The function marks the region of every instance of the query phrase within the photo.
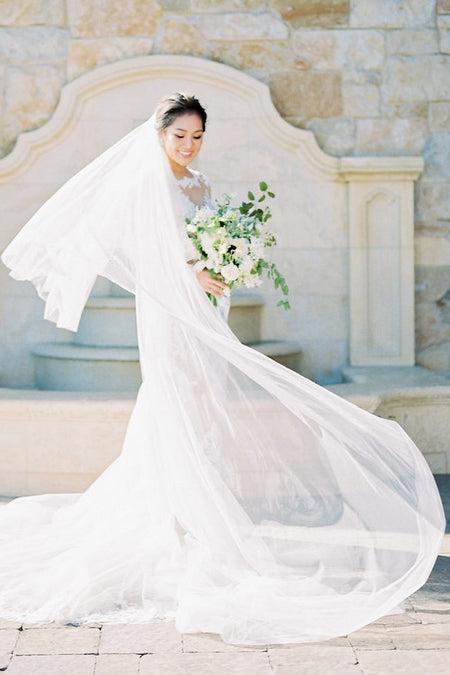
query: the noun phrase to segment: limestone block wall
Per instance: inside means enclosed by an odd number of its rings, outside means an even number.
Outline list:
[[[127,0],[121,3],[104,0],[2,0],[0,7],[0,151],[3,156],[11,152],[19,133],[41,126],[53,115],[63,84],[103,64],[145,54],[189,54],[231,65],[268,84],[275,106],[290,124],[313,131],[321,148],[333,156],[372,155],[384,156],[424,154],[425,168],[416,188],[415,222],[416,300],[416,356],[418,363],[446,373],[450,370],[450,0],[243,0]]]

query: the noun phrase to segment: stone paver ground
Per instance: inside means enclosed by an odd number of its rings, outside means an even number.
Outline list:
[[[0,671],[13,675],[279,675],[448,675],[450,671],[450,527],[440,555],[428,583],[406,601],[406,613],[385,617],[348,636],[320,643],[250,647],[229,645],[213,634],[179,635],[171,621],[130,625],[105,625],[28,628],[20,623],[0,621]],[[446,512],[450,516],[450,475],[437,477]]]

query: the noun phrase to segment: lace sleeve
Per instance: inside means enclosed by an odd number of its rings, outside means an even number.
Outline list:
[[[211,184],[209,178],[204,173],[200,172],[198,172],[198,174],[202,187],[208,196],[210,199],[211,197]]]

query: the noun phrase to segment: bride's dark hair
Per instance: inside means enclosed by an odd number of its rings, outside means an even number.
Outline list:
[[[206,111],[194,95],[176,92],[162,99],[158,104],[155,111],[155,126],[158,131],[163,131],[172,124],[177,117],[184,114],[197,114],[201,118],[203,131],[205,131],[207,115]]]

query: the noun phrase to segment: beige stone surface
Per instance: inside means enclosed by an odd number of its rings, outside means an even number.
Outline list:
[[[95,37],[132,35],[153,36],[157,31],[161,15],[160,4],[155,0],[128,0],[119,4],[94,0],[67,0],[67,8],[70,30],[73,37]]]
[[[450,241],[444,236],[440,237],[436,236],[420,236],[415,237],[415,259],[417,265],[433,267],[445,266],[450,264]]]
[[[416,265],[415,271],[416,283],[416,297],[419,302],[427,301],[437,301],[448,291],[450,275],[448,265],[438,266],[426,266]]]
[[[211,633],[184,633],[182,636],[183,652],[205,652],[214,653],[218,652],[255,651],[267,651],[267,645],[239,645],[227,643],[222,640],[219,635]]]
[[[64,655],[14,656],[7,671],[7,675],[94,675],[95,663],[95,655],[78,655]]]
[[[383,63],[384,51],[384,37],[381,31],[365,30],[323,30],[319,31],[303,30],[293,31],[292,40],[294,51],[298,58],[309,63],[311,67],[317,70],[363,69],[372,70],[380,69]]]
[[[22,63],[27,64],[31,62],[35,63],[39,62],[60,61],[66,59],[69,40],[68,34],[66,30],[60,28],[49,26],[32,26],[30,27],[13,27],[8,28],[0,27],[0,54],[11,63],[17,64]]]
[[[430,464],[436,469],[443,469],[443,473],[450,471],[450,446],[448,440],[448,429],[450,421],[450,414],[448,388],[443,387],[442,393],[434,392],[428,396],[420,391],[402,395],[391,394],[386,396],[375,412],[382,417],[395,419],[405,430],[424,454],[427,460],[430,455]]]
[[[449,469],[449,462],[446,460],[448,459],[446,453],[442,452],[438,452],[434,453],[426,453],[426,460],[428,465],[433,473],[434,474],[443,474],[448,473]]]
[[[450,624],[450,612],[442,611],[423,611],[417,610],[416,615],[421,623],[425,625],[432,624],[439,624],[441,623],[446,624]]]
[[[434,649],[434,650],[407,652],[403,650],[385,652],[383,651],[374,651],[366,650],[359,653],[358,657],[365,675],[379,675],[382,673],[395,673],[399,675],[422,675],[429,673],[435,675],[447,675],[450,655],[447,650]]]
[[[441,53],[450,54],[450,15],[441,15],[437,17],[437,25],[439,36],[439,50]]]
[[[413,650],[446,649],[450,649],[450,634],[447,623],[440,623],[436,624],[431,624],[424,626],[420,624],[405,626],[397,626],[387,627],[386,631],[393,641],[397,649],[408,650]]]
[[[190,18],[181,16],[173,18],[169,17],[164,20],[162,27],[157,39],[156,48],[159,53],[171,53],[186,54],[202,56],[208,51],[205,42],[196,25],[196,21]]]
[[[21,128],[32,128],[40,125],[47,120],[54,109],[59,98],[64,75],[61,69],[52,65],[37,65],[24,68],[12,67],[8,69],[7,78],[7,85],[8,96],[5,108],[6,117],[14,118]]]
[[[180,12],[189,11],[191,8],[191,0],[159,0],[159,4],[162,10],[166,10],[172,12]]]
[[[397,56],[388,57],[386,61],[385,75],[383,87],[384,98],[389,102],[406,102],[423,100],[424,98],[437,101],[450,99],[450,56],[435,54],[432,55],[426,54],[419,57]]]
[[[429,123],[431,131],[450,131],[450,102],[446,101],[444,102],[431,102],[429,105]]]
[[[438,345],[449,337],[448,327],[444,323],[440,321],[439,310],[437,302],[418,302],[415,307],[416,313],[418,330],[416,337],[417,358],[422,358],[422,350],[434,344]]]
[[[17,642],[19,635],[19,630],[11,628],[0,629],[0,654],[6,655],[13,652]]]
[[[378,86],[369,84],[365,85],[361,85],[350,83],[343,83],[342,91],[343,107],[343,114],[349,117],[356,117],[360,118],[369,117],[373,118],[379,115],[380,109],[380,90]]]
[[[322,668],[332,663],[336,666],[342,667],[350,667],[357,664],[357,659],[353,650],[349,643],[346,639],[341,639],[341,646],[330,645],[328,642],[285,646],[269,647],[269,657],[272,667],[277,668],[280,666],[293,666],[315,668]]]
[[[367,629],[363,629],[359,631],[350,634],[348,638],[351,645],[355,650],[363,650],[367,649],[374,650],[392,650],[396,648],[391,637],[386,632],[384,629],[378,631],[372,630],[378,627],[374,625],[371,631],[372,626]]]
[[[432,226],[437,221],[443,220],[446,223],[450,209],[450,181],[435,182],[429,181],[422,181],[417,187],[417,216],[420,221]]]
[[[103,654],[96,657],[95,675],[137,675],[139,671],[140,656],[137,654]]]
[[[209,48],[209,54],[213,59],[249,73],[260,79],[267,79],[267,73],[273,70],[283,70],[290,67],[293,57],[292,51],[286,40],[278,40],[262,41],[242,41],[238,42],[220,41],[214,41]]]
[[[64,0],[2,0],[1,11],[1,25],[24,26],[40,24],[63,26],[65,25],[65,21]]]
[[[423,174],[424,179],[450,180],[450,131],[440,131],[429,134],[424,152],[425,166],[425,170]]]
[[[238,10],[260,10],[265,8],[266,2],[263,0],[190,0],[190,7],[192,12],[217,12]]]
[[[161,620],[147,624],[129,624],[103,625],[99,649],[99,654],[104,654],[111,653],[115,654],[134,653],[164,653],[168,652],[173,654],[181,652],[181,636],[176,630],[172,621],[165,621]]]
[[[299,663],[292,666],[279,666],[276,671],[277,675],[312,675],[312,669],[315,675],[327,675],[331,672],[335,675],[361,675],[364,673],[358,665],[349,666],[347,665],[341,666],[337,665],[333,665],[330,672],[330,664],[325,664],[322,666],[318,666],[311,664],[303,664]]]
[[[449,332],[449,340],[444,339],[436,344],[432,344],[425,348],[420,350],[417,355],[417,360],[419,364],[436,372],[445,372],[450,373],[450,329]]]
[[[62,654],[97,654],[100,637],[100,631],[96,628],[87,628],[71,627],[70,626],[57,628],[31,628],[21,631],[15,651],[15,655]]]
[[[345,154],[352,154],[354,151],[356,126],[353,117],[338,117],[329,119],[313,118],[303,125],[313,132],[318,143],[323,150],[331,155],[339,157]]]
[[[350,19],[350,25],[356,27],[372,27],[377,26],[386,28],[409,27],[416,26],[421,27],[428,26],[433,27],[434,23],[434,18],[435,0],[406,0],[402,3],[397,0],[383,0],[383,2],[373,2],[373,0],[359,0],[353,4]]]
[[[342,111],[341,86],[341,75],[332,74],[291,71],[277,72],[271,79],[270,85],[273,101],[282,115],[290,116],[321,117],[326,118],[339,116]]]
[[[414,30],[391,30],[386,33],[386,53],[401,54],[415,56],[428,53],[436,53],[439,51],[438,36],[435,30],[430,29]]]
[[[381,112],[382,117],[391,118],[397,117],[402,118],[421,118],[426,120],[428,115],[428,104],[424,101],[405,103],[387,103],[382,101]]]
[[[6,670],[12,658],[12,652],[0,652],[0,670]]]
[[[381,119],[371,118],[369,119],[358,119],[356,125],[357,129],[356,138],[357,149],[360,154],[370,153],[395,154],[421,154],[425,147],[427,139],[427,124],[425,120],[419,118],[401,119]]]
[[[349,10],[350,4],[349,0],[297,0],[295,3],[290,0],[270,0],[269,3],[293,28],[302,27],[330,27],[347,25],[349,17]]]
[[[449,13],[450,15],[450,0],[437,0],[437,13],[440,14],[444,14]]]
[[[359,176],[349,185],[348,195],[349,203],[350,301],[350,345],[352,365],[414,365],[413,271],[413,236],[410,186],[407,181],[390,182],[388,177],[366,182],[372,172],[370,168],[367,173]],[[349,167],[357,162],[348,160]]]
[[[249,652],[224,653],[217,653],[213,655],[206,653],[189,653],[176,655],[160,654],[146,654],[141,658],[139,675],[191,675],[211,675],[213,667],[214,675],[262,675],[271,675],[273,672],[270,666],[267,653]]]
[[[91,69],[103,64],[119,60],[126,57],[142,55],[150,53],[153,43],[153,39],[146,37],[108,37],[102,38],[76,39],[71,41],[68,57],[67,68],[68,80],[72,79]]]
[[[12,621],[0,618],[0,630],[7,629],[17,629],[21,627],[22,625],[20,622]],[[4,505],[2,498],[0,498],[0,506]]]
[[[202,14],[196,19],[196,24],[204,40],[273,40],[286,39],[288,36],[288,30],[285,24],[280,20],[274,19],[273,15],[267,12],[260,13],[228,13],[221,15]]]

